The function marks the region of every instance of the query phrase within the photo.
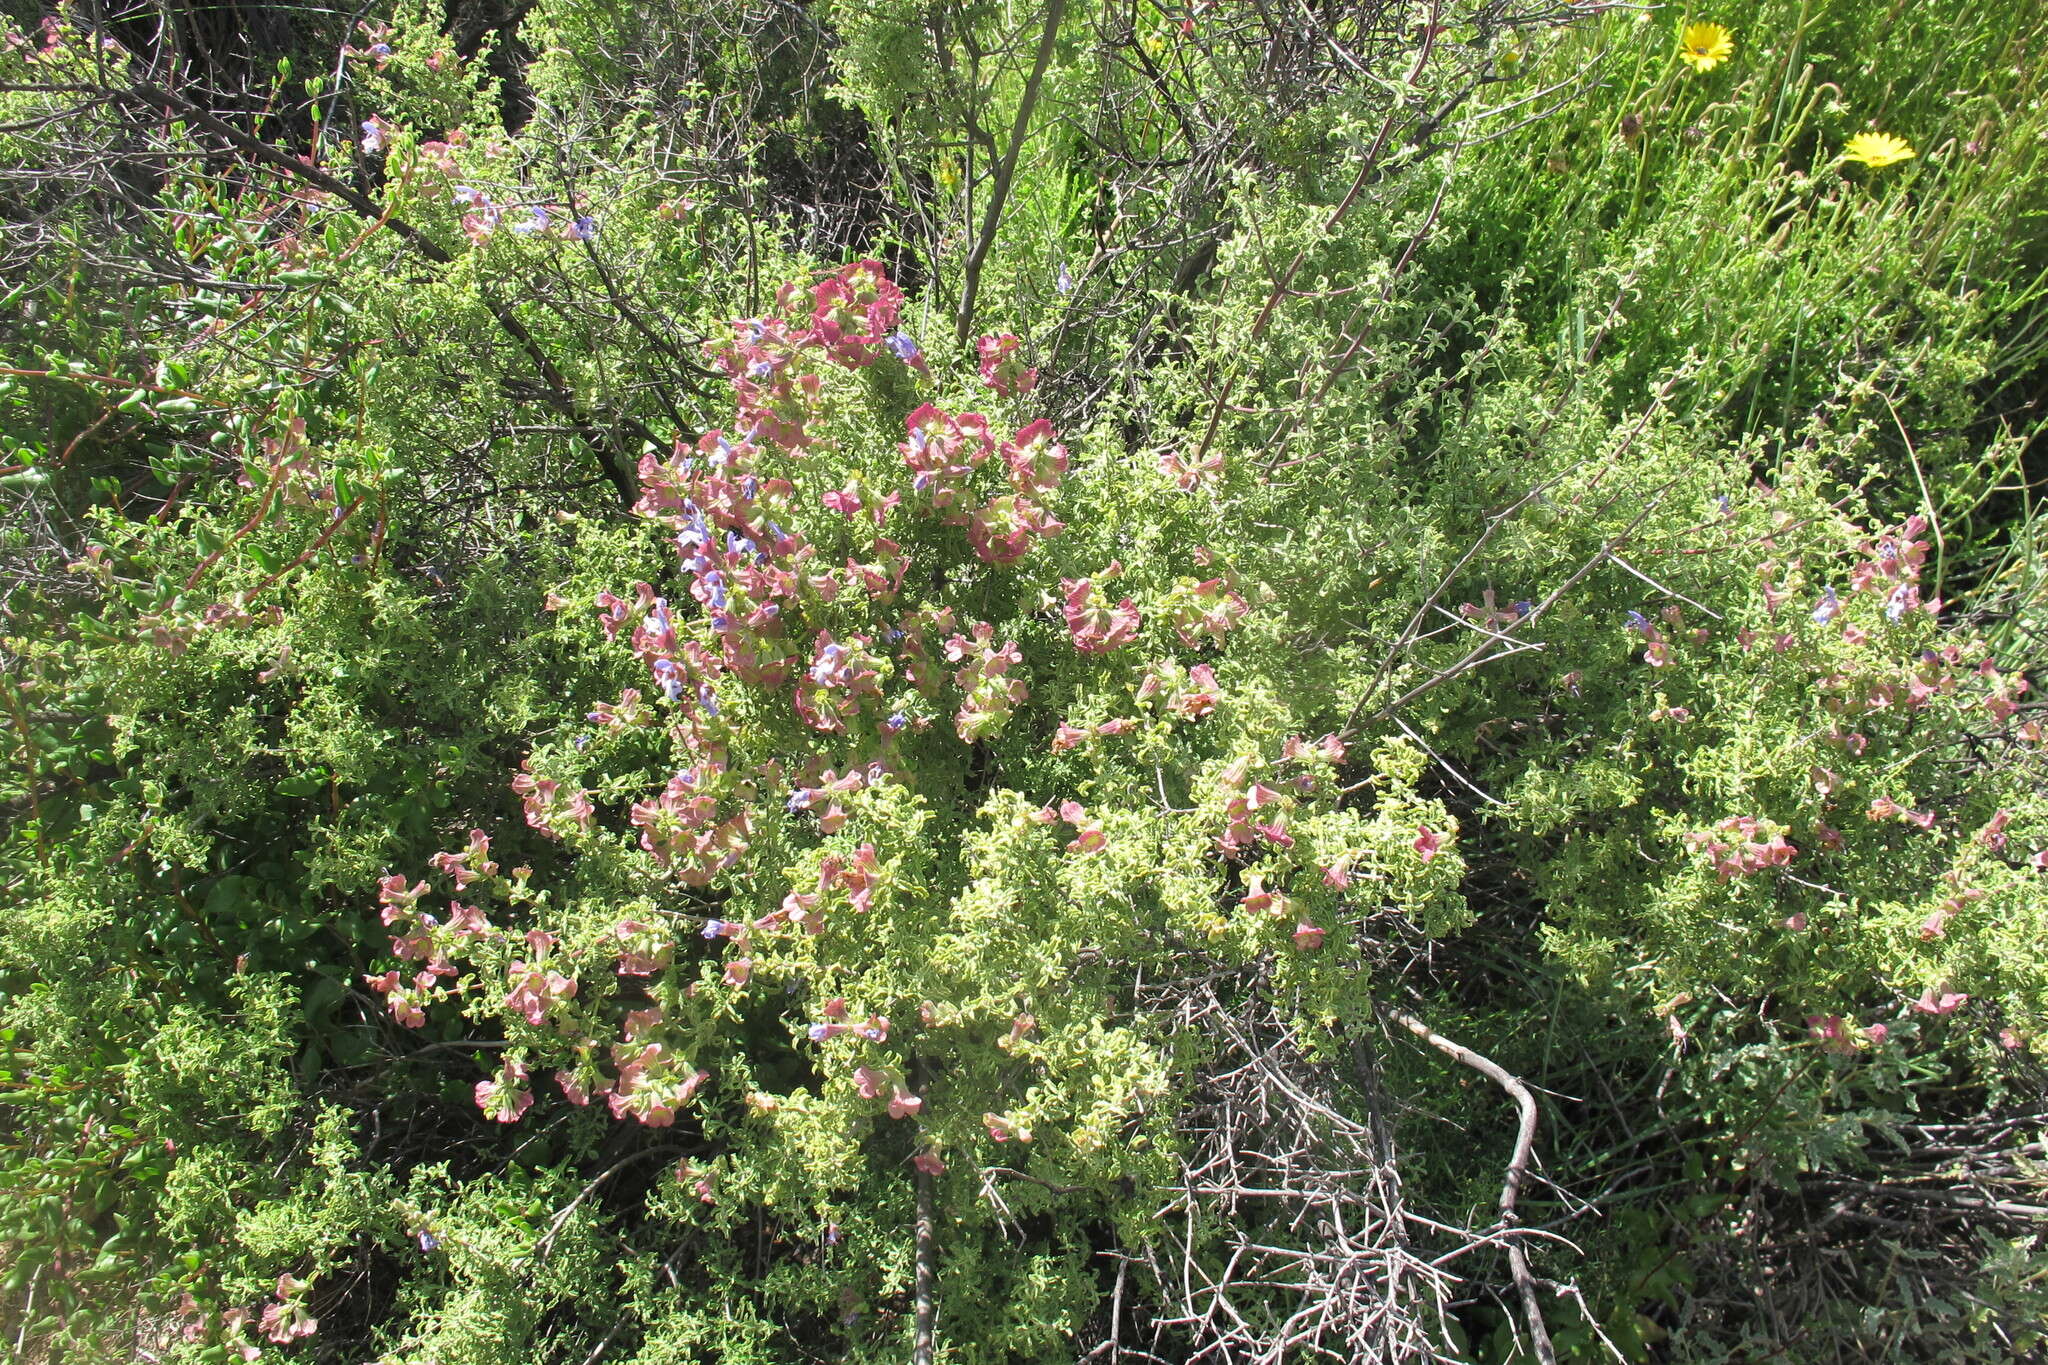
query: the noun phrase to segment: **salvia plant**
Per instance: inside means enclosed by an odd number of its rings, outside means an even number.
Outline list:
[[[0,886],[0,1331],[21,1360],[493,1362],[2024,1359],[2041,1347],[2048,860],[2038,496],[2044,246],[2037,18],[1978,3],[1889,16],[1835,0],[1678,14],[1604,5],[762,5],[544,0],[513,22],[401,3],[231,35],[212,10],[13,12],[0,28],[0,558]]]

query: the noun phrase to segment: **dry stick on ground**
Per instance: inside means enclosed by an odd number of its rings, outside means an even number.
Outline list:
[[[1065,0],[1049,0],[1034,64],[1021,97],[1007,150],[995,169],[990,194],[981,229],[963,267],[962,295],[956,325],[956,340],[964,346],[972,331],[981,272],[993,245],[1047,67],[1050,63],[1065,10]]]
[[[1526,1085],[1490,1059],[1439,1034],[1410,1014],[1388,1005],[1379,1006],[1383,1014],[1452,1059],[1484,1075],[1509,1093],[1518,1109],[1518,1130],[1499,1200],[1500,1226],[1504,1233],[1512,1233],[1517,1219],[1516,1202],[1532,1156],[1538,1121],[1538,1111],[1534,1097]],[[1506,1237],[1509,1262],[1538,1359],[1544,1365],[1555,1365],[1556,1356],[1545,1325],[1534,1281],[1520,1236]]]

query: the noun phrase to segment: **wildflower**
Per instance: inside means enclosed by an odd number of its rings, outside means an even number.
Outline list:
[[[1021,345],[1020,339],[1013,334],[1004,333],[980,337],[977,342],[980,375],[985,385],[1001,396],[1008,397],[1028,393],[1036,387],[1039,378],[1037,369],[1026,367],[1016,353]]]
[[[569,231],[569,235],[576,240],[586,242],[594,241],[598,234],[598,224],[594,217],[584,215],[576,218]]]
[[[1438,853],[1444,841],[1442,835],[1433,831],[1427,825],[1419,826],[1419,835],[1412,844],[1425,864],[1431,861]]]
[[[1954,1012],[1967,1002],[1968,996],[1929,986],[1919,999],[1911,1002],[1911,1008],[1918,1012],[1933,1015],[1946,1015]]]
[[[1903,139],[1891,134],[1879,132],[1857,133],[1849,139],[1841,154],[1842,159],[1863,164],[1874,169],[1882,169],[1913,158],[1917,155],[1915,149]]]
[[[887,350],[899,360],[922,373],[929,373],[920,347],[914,338],[899,329],[888,336],[884,343]]]
[[[532,1104],[534,1096],[526,1084],[528,1073],[526,1067],[516,1059],[507,1058],[494,1080],[479,1081],[475,1087],[475,1101],[486,1116],[496,1121],[509,1124],[518,1121]]]
[[[1732,55],[1734,48],[1731,30],[1719,24],[1704,22],[1681,24],[1679,35],[1679,58],[1697,73],[1708,73]]]
[[[1825,590],[1812,614],[1812,618],[1816,625],[1827,625],[1839,611],[1840,603],[1833,587],[1829,586]]]

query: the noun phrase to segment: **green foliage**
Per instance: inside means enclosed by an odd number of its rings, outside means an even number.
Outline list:
[[[0,992],[0,1325],[31,1359],[502,1361],[898,1361],[916,1349],[920,1265],[936,1276],[938,1360],[1070,1360],[1114,1338],[1177,1359],[1292,1320],[1301,1291],[1234,1271],[1230,1235],[1299,1255],[1333,1236],[1283,1205],[1201,1193],[1189,1167],[1246,1044],[1193,990],[1283,1021],[1244,1151],[1326,1102],[1291,1163],[1327,1162],[1352,1114],[1399,1152],[1410,1247],[1471,1279],[1415,1339],[1490,1360],[1529,1348],[1503,1255],[1455,1234],[1496,1201],[1513,1119],[1501,1091],[1399,1029],[1357,1062],[1391,1001],[1543,1090],[1542,1171],[1518,1213],[1579,1243],[1523,1238],[1539,1274],[1579,1289],[1540,1306],[1562,1359],[2020,1359],[2040,1345],[2039,1050],[2048,1034],[2048,776],[2042,764],[2037,400],[2044,370],[2041,20],[1974,3],[1925,14],[1782,0],[1743,15],[1726,61],[1690,70],[1662,16],[1471,8],[1419,25],[1400,7],[1280,20],[1263,7],[742,6],[548,0],[474,49],[419,5],[368,15],[341,55],[245,106],[202,108],[140,40],[53,24],[0,50],[0,166],[22,242],[0,343],[0,725]],[[1845,162],[1846,138],[1876,126],[1918,149],[1889,168]]]

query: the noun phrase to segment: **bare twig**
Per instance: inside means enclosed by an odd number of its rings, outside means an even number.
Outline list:
[[[1518,1108],[1518,1129],[1499,1200],[1499,1228],[1505,1239],[1510,1265],[1536,1354],[1542,1365],[1555,1365],[1556,1357],[1544,1320],[1533,1277],[1520,1236],[1506,1235],[1517,1232],[1516,1203],[1532,1157],[1539,1115],[1534,1095],[1525,1084],[1488,1058],[1437,1033],[1414,1016],[1387,1004],[1381,1006],[1382,1013],[1451,1059],[1482,1074],[1508,1092]]]

